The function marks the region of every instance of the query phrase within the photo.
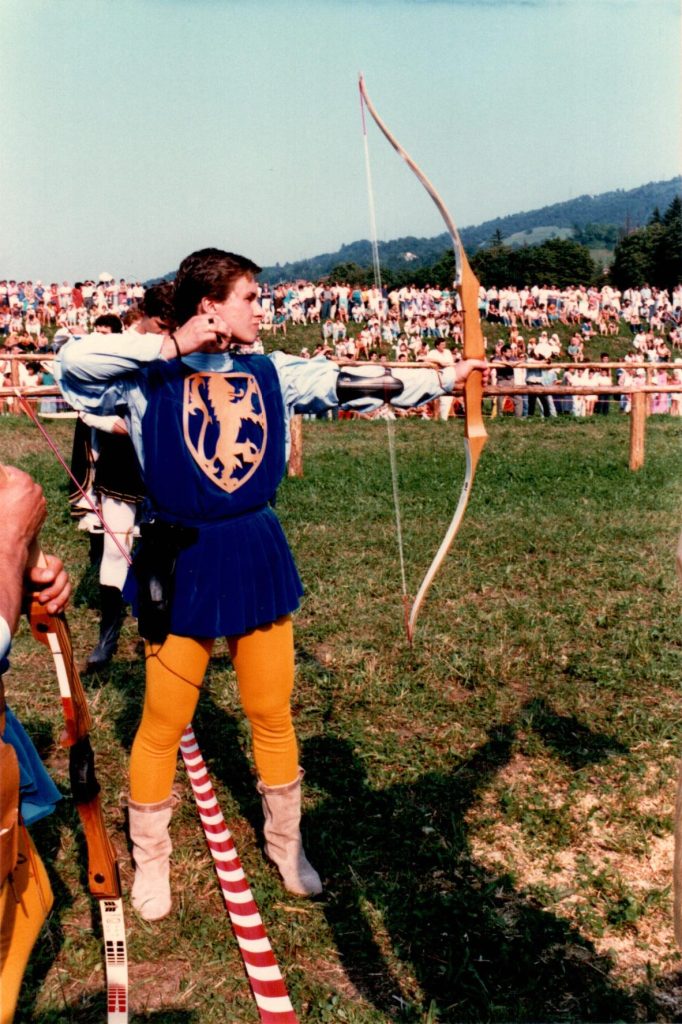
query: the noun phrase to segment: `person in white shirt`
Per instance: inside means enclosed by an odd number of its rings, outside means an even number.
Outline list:
[[[453,366],[455,361],[452,350],[448,349],[445,338],[440,338],[436,341],[435,348],[430,351],[428,355],[428,360],[444,368]],[[445,421],[449,418],[451,412],[454,399],[451,395],[441,396],[438,402],[438,415],[440,420]]]

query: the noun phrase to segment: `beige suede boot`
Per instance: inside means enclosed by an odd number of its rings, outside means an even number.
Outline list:
[[[291,783],[279,786],[267,786],[260,780],[256,788],[262,797],[264,818],[265,854],[278,867],[285,889],[290,893],[301,896],[313,896],[322,893],[322,884],[318,874],[307,859],[303,848],[300,830],[301,808],[301,781],[304,773],[300,768],[297,778]]]
[[[131,893],[131,900],[135,908],[144,919],[150,921],[160,920],[168,915],[171,909],[170,874],[170,857],[172,846],[168,828],[177,799],[173,795],[166,800],[151,804],[142,804],[128,799],[129,834],[133,845],[133,859],[135,867],[135,875]]]

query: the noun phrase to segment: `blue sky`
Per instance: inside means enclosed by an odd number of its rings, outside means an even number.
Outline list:
[[[589,193],[634,186],[680,174],[680,10],[675,0],[262,0],[1,0],[3,143],[0,149],[0,276],[53,280],[103,273],[142,279],[172,270],[189,251],[211,244],[231,249],[266,264],[317,254],[370,234],[356,74],[363,70],[368,91],[384,120],[437,186],[459,226]],[[379,133],[372,131],[370,141],[379,238],[433,234],[444,228],[429,199]]]

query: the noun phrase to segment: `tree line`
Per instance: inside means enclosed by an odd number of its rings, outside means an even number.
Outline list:
[[[605,269],[593,259],[587,246],[577,239],[550,239],[537,246],[512,247],[505,244],[498,230],[488,243],[470,257],[472,267],[484,287],[510,285],[521,287],[533,283],[545,282],[560,287],[578,284],[603,284],[609,282],[621,290],[647,283],[651,286],[671,290],[682,281],[682,199],[676,196],[662,215],[657,207],[648,224],[623,235],[616,245],[612,264]],[[382,270],[382,281],[389,289],[408,285],[449,287],[454,277],[454,254],[448,249],[430,266]],[[372,267],[342,261],[332,269],[329,276],[333,280],[343,280],[362,285],[374,284]],[[594,236],[594,229],[587,234]]]

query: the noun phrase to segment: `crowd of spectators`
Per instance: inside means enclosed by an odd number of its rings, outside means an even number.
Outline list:
[[[570,387],[640,386],[650,383],[682,386],[682,369],[662,368],[649,375],[640,367],[611,369],[578,366],[564,369],[552,368],[552,359],[580,364],[586,361],[585,343],[598,336],[607,345],[609,337],[626,332],[632,339],[632,349],[622,358],[625,363],[649,362],[654,367],[671,362],[674,349],[682,349],[682,285],[672,293],[646,286],[621,293],[607,284],[601,288],[574,287],[563,289],[535,287],[524,289],[479,289],[479,310],[484,319],[505,328],[490,356],[501,365],[493,376],[501,384],[566,388],[566,395],[515,396],[497,403],[496,412],[512,411],[519,416],[533,415],[536,407],[549,416],[565,413],[580,416],[609,413],[614,399],[589,393],[569,394]],[[290,322],[320,323],[322,338],[317,347],[300,351],[306,357],[322,355],[352,359],[445,362],[461,359],[462,318],[456,293],[443,289],[407,287],[395,290],[305,285],[283,286],[265,295],[271,330]],[[682,414],[682,394],[661,393],[650,397],[652,413]],[[555,328],[559,324],[574,328],[565,349]],[[630,396],[615,397],[621,411],[630,412]],[[351,335],[347,326],[351,319],[361,327]],[[529,361],[542,364],[537,368],[520,365]],[[608,352],[601,355],[602,363],[609,360]],[[521,331],[534,332],[526,339]]]
[[[263,287],[264,326],[266,330],[286,330],[286,324],[321,324],[325,340],[341,338],[347,333],[346,326],[350,321],[368,328],[377,347],[383,342],[391,342],[403,332],[409,341],[414,336],[451,338],[454,344],[461,340],[462,320],[457,293],[446,288],[405,286],[401,288],[353,287],[345,283],[312,285],[309,281],[270,288],[267,284]],[[682,347],[682,285],[672,293],[645,285],[638,289],[628,289],[622,293],[608,284],[600,288],[579,286],[561,289],[542,286],[523,288],[479,288],[479,310],[489,323],[520,329],[550,329],[559,324],[576,327],[584,337],[618,335],[624,326],[633,335],[642,333],[673,334],[673,347]]]
[[[319,324],[325,343],[343,341],[349,333],[349,323],[367,333],[366,344],[379,349],[402,338],[409,344],[419,338],[446,338],[456,347],[462,339],[462,316],[456,292],[447,288],[406,286],[400,288],[360,287],[343,282],[315,284],[303,281],[272,287],[266,283],[261,290],[265,332],[286,332],[287,325]],[[671,293],[647,286],[621,292],[609,285],[598,287],[573,286],[561,289],[542,285],[525,288],[479,288],[479,309],[484,320],[514,330],[554,330],[558,324],[574,326],[581,338],[617,336],[625,326],[633,336],[666,336],[672,348],[682,348],[682,284]],[[96,317],[106,312],[121,315],[139,305],[144,294],[144,284],[101,275],[98,281],[50,283],[0,280],[0,335],[26,335],[36,340],[46,326],[62,327],[87,331]]]
[[[142,282],[117,281],[107,275],[101,275],[99,281],[68,282],[45,284],[39,281],[0,280],[0,336],[28,336],[36,348],[46,327],[62,327],[83,332],[90,330],[96,317],[106,313],[113,313],[120,316],[129,310],[139,306],[145,291]]]
[[[561,289],[546,286],[518,289],[512,287],[481,289],[481,310],[489,321],[511,327],[519,325],[528,328],[550,328],[554,324],[589,326],[592,331],[603,336],[619,334],[622,323],[634,334],[649,328],[654,331],[679,328],[682,324],[682,285],[671,292],[646,285],[621,291],[607,284],[600,288],[594,287],[574,286]]]
[[[672,292],[647,286],[621,292],[607,284],[600,287],[479,288],[479,309],[483,320],[501,327],[499,340],[490,356],[498,362],[498,383],[595,386],[614,385],[612,372],[592,368],[552,369],[552,359],[584,363],[586,342],[598,337],[606,347],[611,336],[629,334],[633,348],[625,357],[626,362],[645,361],[655,367],[672,361],[675,350],[682,350],[682,284]],[[447,288],[406,286],[399,288],[301,281],[283,285],[262,285],[263,331],[274,335],[292,325],[319,325],[319,344],[301,349],[302,356],[328,355],[340,359],[451,362],[461,358],[463,319],[457,292]],[[61,337],[90,331],[96,318],[106,313],[126,317],[137,309],[144,295],[144,285],[102,274],[97,281],[50,283],[0,280],[0,334],[7,352],[40,351],[57,347]],[[596,396],[582,395],[570,400],[549,397],[536,403],[527,399],[500,403],[500,412],[512,407],[517,415],[532,414],[537,403],[545,416],[567,411],[579,416],[607,410]],[[651,411],[680,414],[680,397],[663,394],[651,400]],[[645,369],[619,370],[616,383],[636,384],[647,380]],[[40,366],[20,365],[20,384],[39,383]],[[676,383],[682,374],[677,366],[655,372],[659,383]],[[557,330],[560,324],[573,330],[564,349]],[[546,364],[540,371],[516,365],[530,360]],[[626,395],[619,404],[625,412],[630,408]]]
[[[56,350],[61,342],[73,333],[86,333],[92,330],[96,319],[104,315],[113,315],[125,318],[136,314],[146,290],[141,282],[116,281],[108,275],[101,275],[98,281],[90,280],[72,283],[66,281],[46,285],[39,281],[0,280],[0,344],[8,354],[40,353]],[[54,383],[50,370],[50,364],[33,361],[21,361],[15,366],[14,381],[23,387]],[[0,361],[0,384],[11,383],[11,369],[9,361]],[[11,408],[11,400],[4,404]]]

